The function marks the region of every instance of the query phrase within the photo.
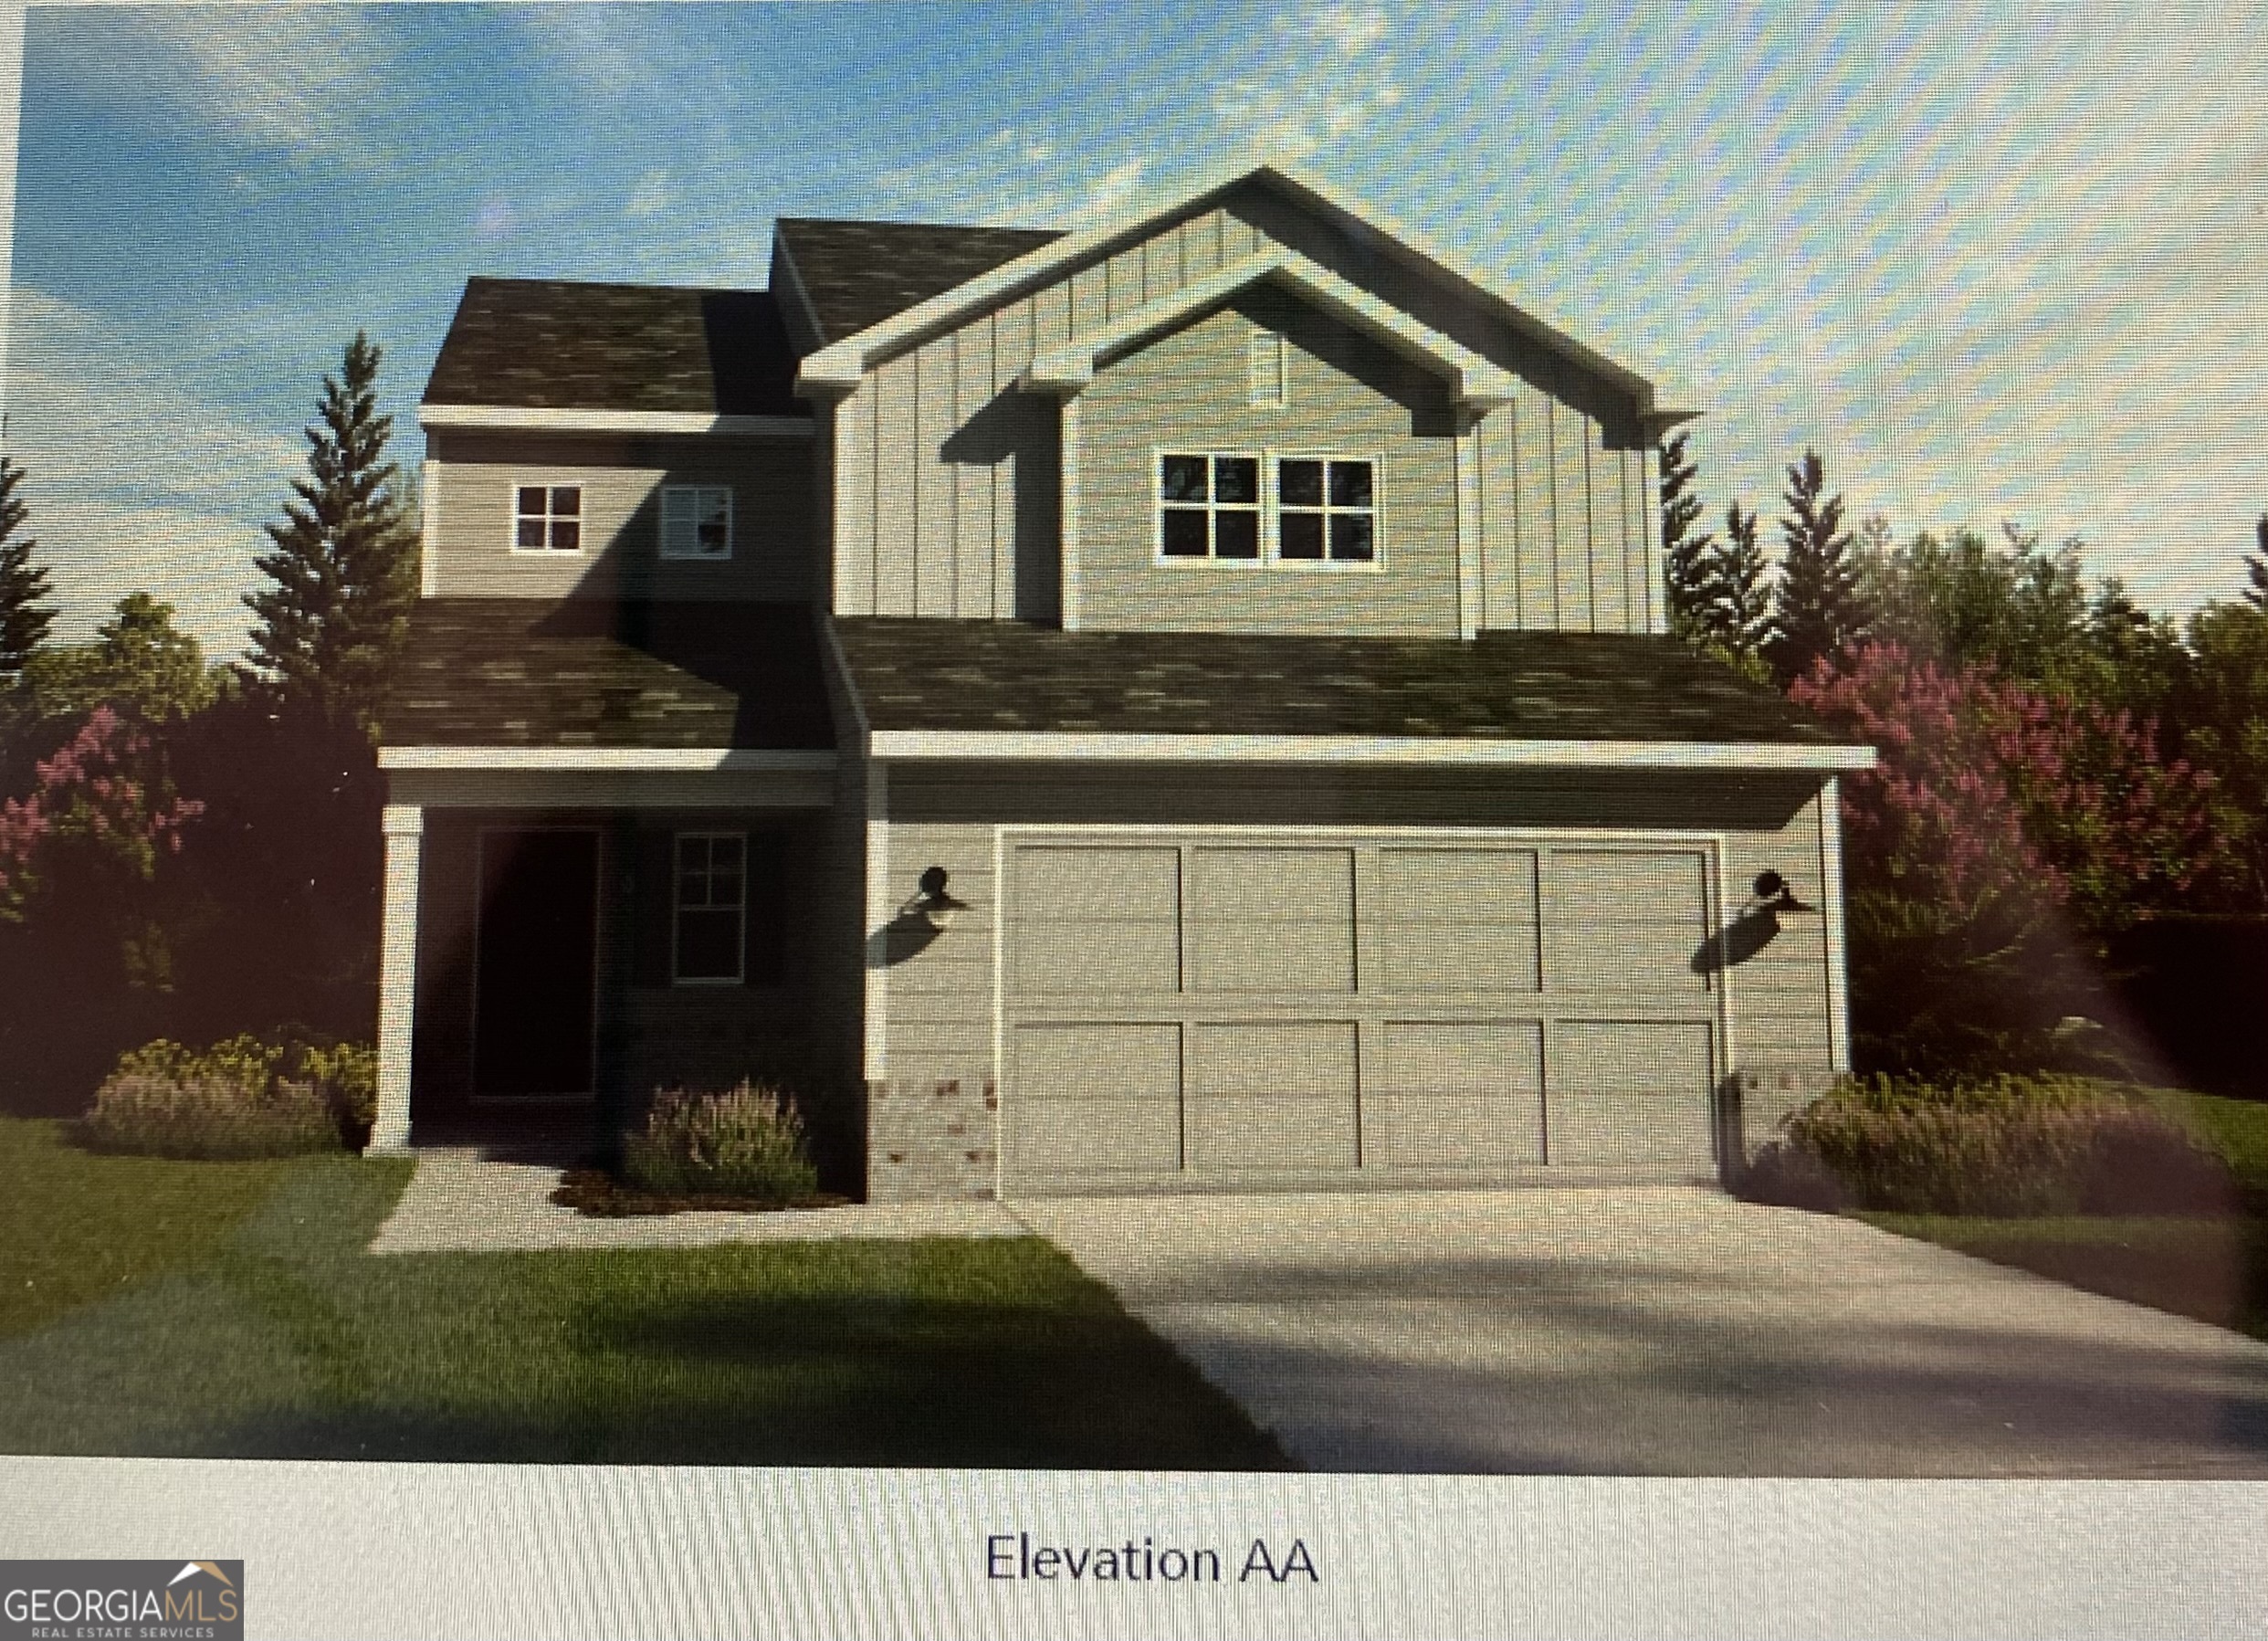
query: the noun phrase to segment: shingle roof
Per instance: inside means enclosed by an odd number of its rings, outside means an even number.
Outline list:
[[[806,410],[792,394],[796,362],[770,292],[476,277],[468,281],[425,394],[425,403],[749,415],[803,414]]]
[[[781,217],[775,230],[786,245],[823,331],[822,342],[833,342],[877,323],[1063,237],[1059,231],[1013,228]]]
[[[1026,624],[908,618],[838,617],[835,623],[858,697],[872,730],[1066,731],[1832,744],[1841,741],[1776,694],[1663,636],[1540,633],[1489,633],[1475,640],[1066,631]]]
[[[808,604],[691,603],[615,604],[605,600],[422,598],[413,611],[406,650],[383,721],[386,742],[394,745],[576,746],[822,749],[834,745],[812,613]]]

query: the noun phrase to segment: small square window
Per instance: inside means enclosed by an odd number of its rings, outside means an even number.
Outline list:
[[[512,543],[515,550],[572,552],[581,551],[581,486],[515,486],[515,514]]]
[[[1282,563],[1364,565],[1378,561],[1375,463],[1367,459],[1298,457],[1276,458],[1276,556]]]
[[[1257,561],[1261,556],[1261,458],[1252,455],[1167,453],[1159,456],[1158,551],[1160,558],[1177,561]]]
[[[665,559],[729,559],[731,552],[732,491],[729,486],[669,486],[661,489],[661,554]]]

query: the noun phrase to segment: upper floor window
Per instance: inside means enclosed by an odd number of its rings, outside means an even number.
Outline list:
[[[726,559],[731,556],[732,491],[729,486],[670,485],[661,489],[661,556],[669,559]]]
[[[1281,408],[1286,404],[1286,367],[1285,337],[1268,331],[1256,331],[1250,336],[1249,353],[1250,404],[1255,407]]]
[[[523,551],[580,552],[582,545],[582,487],[578,485],[516,486],[514,549]]]
[[[678,984],[741,984],[744,974],[747,837],[741,833],[679,833],[676,838],[676,886],[673,936],[673,979]]]
[[[1369,458],[1282,457],[1275,458],[1277,557],[1286,562],[1338,564],[1370,564],[1377,556],[1375,464]]]
[[[1159,552],[1166,558],[1188,560],[1257,561],[1261,552],[1259,458],[1253,455],[1163,453],[1159,459]]]

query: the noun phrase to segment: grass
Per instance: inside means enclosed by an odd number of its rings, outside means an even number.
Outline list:
[[[1267,1469],[1288,1464],[1274,1442],[1051,1246],[1036,1238],[783,1244],[674,1250],[371,1257],[362,1250],[407,1178],[407,1164],[322,1155],[266,1164],[167,1162],[179,1201],[214,1194],[196,1244],[89,1284],[0,1340],[0,1452],[583,1462]],[[67,1221],[11,1220],[5,1268],[68,1269],[94,1257],[88,1240],[137,1216],[136,1173],[109,1172],[123,1159],[76,1159],[56,1144],[52,1125],[0,1120],[14,1175],[59,1171],[41,1190],[72,1210]]]
[[[2268,1339],[2268,1104],[2169,1090],[2152,1090],[2153,1103],[2192,1126],[2228,1162],[2249,1204],[2246,1216],[2229,1218],[2062,1217],[1996,1219],[1868,1213],[1859,1217],[1888,1230],[2101,1293]]]
[[[192,1268],[210,1258],[243,1218],[264,1200],[282,1175],[285,1164],[270,1161],[205,1163],[87,1152],[65,1141],[60,1123],[0,1119],[0,1340],[32,1330],[69,1310],[165,1271]]]

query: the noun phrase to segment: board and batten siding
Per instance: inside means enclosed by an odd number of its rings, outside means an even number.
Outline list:
[[[1579,834],[1611,850],[1620,832],[1643,849],[1665,834],[1709,838],[1720,849],[1722,911],[1737,912],[1759,873],[1778,870],[1808,903],[1824,905],[1828,843],[1816,780],[1804,777],[1491,775],[1435,772],[1317,777],[1294,771],[1178,772],[1172,781],[1108,770],[1010,769],[982,779],[940,766],[893,765],[889,779],[886,888],[869,902],[895,906],[915,895],[923,870],[942,865],[966,909],[945,933],[928,940],[870,927],[888,969],[884,1020],[870,1031],[867,1075],[900,1086],[987,1083],[995,1076],[997,854],[1002,827],[1158,828],[1247,828],[1255,837],[1297,828],[1359,828],[1428,847],[1453,847],[1461,835]],[[1848,1064],[1831,977],[1826,916],[1789,916],[1775,939],[1725,973],[1731,1029],[1720,1068],[1763,1065],[1825,1069]],[[1612,964],[1612,951],[1559,954],[1559,959]],[[1601,907],[1601,928],[1612,926],[1612,903]]]
[[[746,601],[797,600],[810,596],[814,583],[814,448],[810,437],[601,437],[452,432],[430,432],[422,479],[426,495],[427,593],[442,596],[630,596]],[[664,560],[659,556],[659,490],[664,484],[730,485],[733,495],[732,552],[726,562]],[[583,488],[583,547],[574,553],[512,551],[517,487],[572,483]]]
[[[1079,625],[1091,629],[1165,629],[1450,637],[1460,636],[1454,440],[1444,386],[1414,365],[1285,291],[1258,287],[1220,310],[1102,366],[1080,398]],[[1159,563],[1156,552],[1155,466],[1160,450],[1331,455],[1376,458],[1377,559],[1374,567],[1193,561]],[[1280,409],[1249,405],[1250,338],[1264,330],[1284,337],[1286,393]]]
[[[834,608],[839,613],[1055,620],[1061,612],[1059,405],[1048,397],[1017,392],[1013,383],[1040,352],[1069,342],[1274,244],[1293,249],[1515,373],[1518,394],[1457,442],[1469,467],[1477,547],[1472,626],[1586,631],[1658,631],[1663,617],[1654,549],[1654,460],[1628,394],[1547,350],[1449,287],[1426,278],[1263,184],[1248,184],[1202,207],[1165,220],[1070,273],[880,362],[831,409],[836,456],[832,501]],[[1189,394],[1188,414],[1249,415],[1242,365],[1206,390],[1226,390],[1217,404]],[[1083,522],[1099,509],[1149,504],[1148,474],[1134,498],[1101,494],[1101,478],[1083,469],[1077,486]],[[1455,477],[1443,477],[1441,507],[1454,516]],[[1083,582],[1080,619],[1094,613]]]

